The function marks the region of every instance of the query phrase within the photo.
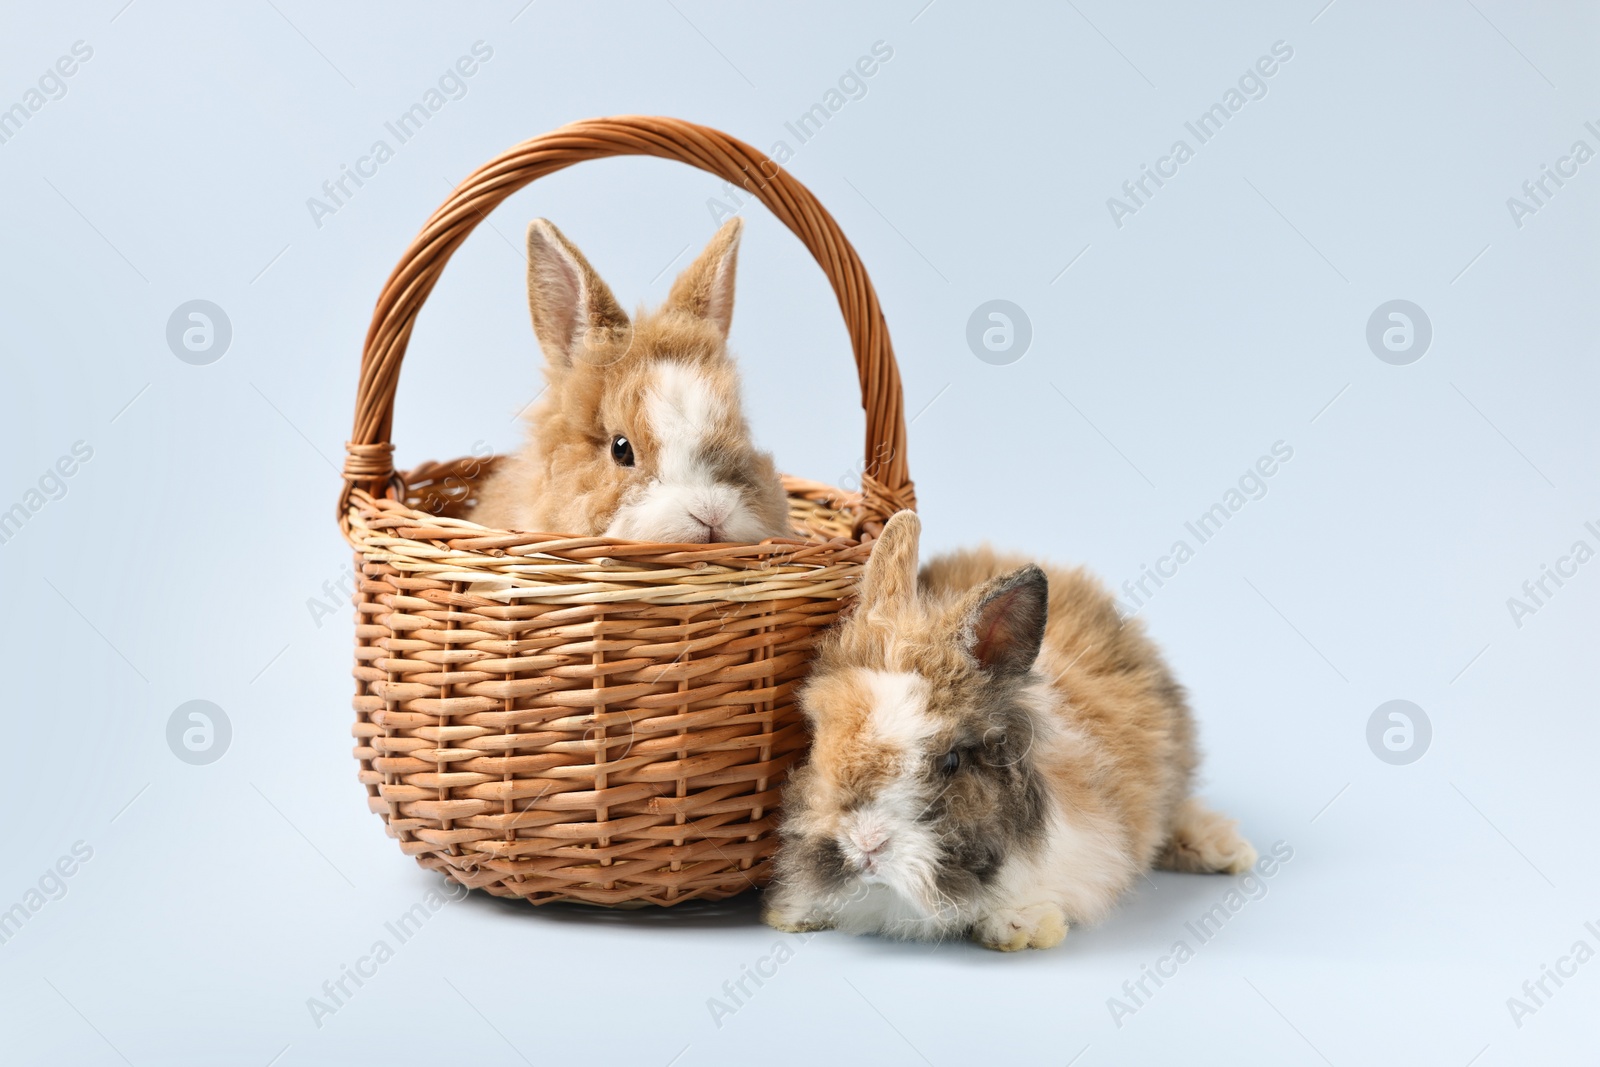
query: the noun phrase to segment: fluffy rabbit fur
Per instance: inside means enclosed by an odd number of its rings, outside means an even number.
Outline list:
[[[764,900],[764,921],[782,930],[836,929],[909,938],[970,937],[988,947],[1005,950],[1058,945],[1071,924],[1095,921],[1152,865],[1189,872],[1241,872],[1257,857],[1232,823],[1189,795],[1198,759],[1191,716],[1181,690],[1137,621],[1121,621],[1110,596],[1084,570],[1050,570],[982,548],[945,555],[917,574],[918,519],[903,511],[892,518],[870,556],[854,613],[824,640],[799,700],[815,734],[810,759],[793,774],[783,793],[784,818],[774,880]]]
[[[482,486],[470,519],[486,526],[671,543],[750,542],[791,535],[786,496],[769,454],[755,450],[741,409],[739,377],[725,345],[732,314],[740,219],[729,220],[674,284],[664,305],[652,314],[641,309],[631,323],[605,283],[575,247],[550,221],[539,219],[528,230],[528,288],[533,327],[545,356],[548,388],[532,414],[526,447],[498,464]]]

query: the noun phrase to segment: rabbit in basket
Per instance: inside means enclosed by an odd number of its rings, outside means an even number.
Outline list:
[[[641,309],[632,322],[579,250],[550,221],[538,219],[528,229],[528,289],[534,329],[546,359],[547,389],[531,415],[527,442],[521,451],[500,461],[485,480],[468,518],[484,526],[667,543],[748,542],[791,536],[786,495],[770,455],[755,448],[741,408],[739,375],[727,348],[741,220],[729,220],[675,282],[664,305],[653,313]]]
[[[815,736],[810,756],[785,785],[780,848],[763,904],[765,922],[789,932],[829,928],[915,939],[966,936],[994,949],[1048,948],[1062,942],[1070,925],[1095,921],[1152,865],[1176,871],[1238,873],[1255,863],[1256,853],[1231,822],[1190,795],[1198,759],[1191,716],[1179,686],[1137,620],[1121,620],[1111,597],[1084,570],[1047,569],[982,548],[943,556],[917,574],[919,520],[907,510],[891,517],[866,566],[854,612],[823,640],[799,701]]]

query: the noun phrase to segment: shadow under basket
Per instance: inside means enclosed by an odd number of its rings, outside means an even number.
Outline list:
[[[429,221],[387,283],[369,333],[340,509],[341,525],[357,556],[354,748],[370,804],[405,853],[456,881],[501,896],[634,907],[727,897],[767,881],[785,772],[802,758],[809,739],[793,697],[808,668],[813,641],[845,609],[881,523],[915,501],[904,461],[904,424],[899,380],[878,302],[852,247],[808,192],[761,153],[718,132],[672,119],[628,117],[580,122],[518,145],[467,179]],[[583,159],[625,154],[655,155],[694,164],[752,191],[804,242],[832,282],[852,338],[867,417],[867,457],[860,493],[785,477],[795,538],[756,544],[668,545],[488,529],[463,519],[495,458],[431,463],[397,475],[389,439],[399,367],[418,310],[450,255],[494,205],[535,178]]]

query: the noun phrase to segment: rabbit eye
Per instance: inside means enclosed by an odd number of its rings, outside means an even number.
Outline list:
[[[617,465],[625,467],[632,467],[635,463],[634,451],[630,441],[624,435],[614,435],[611,440],[610,449],[611,457]]]
[[[946,774],[952,774],[959,768],[961,761],[959,750],[953,749],[946,753],[941,762],[940,767],[941,771]]]

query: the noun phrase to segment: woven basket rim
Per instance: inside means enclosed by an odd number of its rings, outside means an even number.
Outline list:
[[[537,532],[500,531],[467,520],[434,514],[389,497],[377,498],[359,488],[352,493],[348,528],[352,543],[366,558],[389,563],[410,574],[469,584],[475,602],[569,604],[588,602],[678,604],[832,598],[846,595],[854,583],[853,566],[866,562],[874,538],[867,532],[859,539],[842,536],[775,538],[759,543],[662,544],[597,537],[573,537]]]
[[[401,498],[407,490],[424,483],[449,466],[431,461],[395,475],[399,494],[377,497],[363,489],[353,489],[349,509],[351,515],[367,509],[410,514],[418,519],[405,538],[421,541],[469,541],[457,547],[497,554],[547,554],[589,559],[605,556],[618,560],[649,558],[674,563],[800,557],[820,546],[847,548],[870,543],[875,537],[868,529],[858,537],[793,536],[768,538],[758,542],[654,542],[547,531],[518,530],[487,526],[468,519],[431,513],[405,504]],[[780,475],[788,496],[831,501],[835,512],[857,515],[856,526],[865,526],[868,519],[887,520],[870,507],[867,495],[788,475]],[[502,456],[491,456],[484,459],[458,460],[456,464],[470,462],[486,472]]]

